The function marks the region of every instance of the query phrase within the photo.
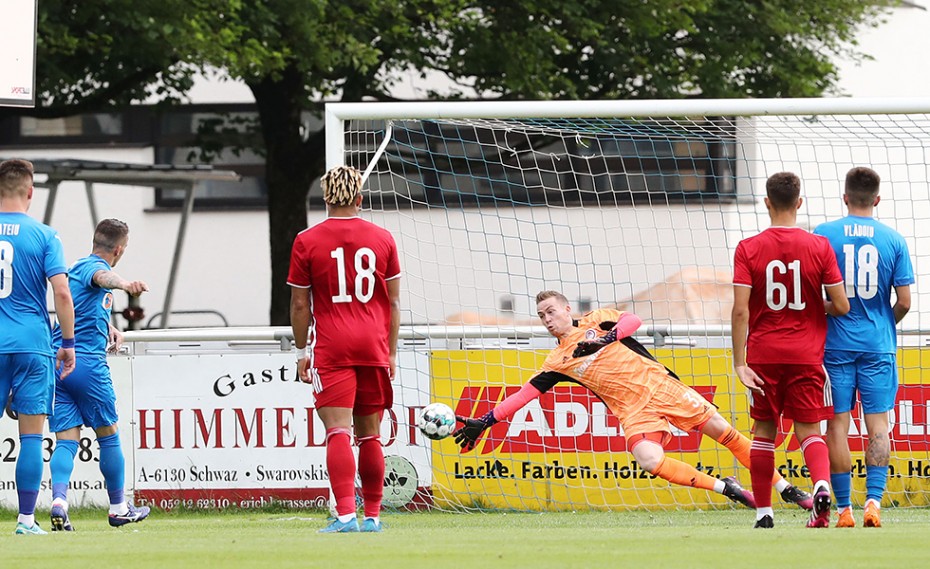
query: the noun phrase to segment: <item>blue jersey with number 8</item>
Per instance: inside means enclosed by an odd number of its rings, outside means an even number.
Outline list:
[[[819,226],[813,232],[828,238],[834,250],[840,271],[843,275],[846,294],[850,302],[850,312],[841,318],[829,317],[826,350],[841,350],[872,353],[896,353],[896,324],[892,308],[891,295],[893,287],[913,284],[915,279],[905,240],[897,231],[872,218],[851,215]]]
[[[47,278],[67,272],[61,242],[56,231],[23,213],[9,212],[0,212],[0,353],[28,353],[52,355],[50,332],[51,328],[47,305]]]

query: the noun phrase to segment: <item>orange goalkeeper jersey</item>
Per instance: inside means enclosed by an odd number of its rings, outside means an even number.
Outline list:
[[[599,309],[584,315],[573,330],[560,340],[559,345],[550,352],[541,369],[542,373],[555,372],[581,384],[598,395],[621,422],[644,408],[658,388],[667,382],[677,382],[664,365],[634,351],[621,342],[615,342],[588,356],[573,359],[572,354],[580,341],[594,339],[608,333],[599,326],[603,322],[616,322],[623,312],[611,309]]]

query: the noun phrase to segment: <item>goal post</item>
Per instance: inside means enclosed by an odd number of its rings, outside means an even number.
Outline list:
[[[460,415],[478,416],[532,377],[555,342],[535,318],[535,294],[551,288],[565,293],[577,314],[603,305],[637,313],[645,323],[636,336],[661,360],[706,398],[741,432],[749,433],[748,396],[732,372],[729,331],[732,302],[732,258],[736,243],[769,225],[763,200],[765,178],[781,170],[800,175],[804,200],[797,222],[806,229],[846,214],[841,197],[846,171],[855,166],[869,166],[882,175],[881,200],[875,216],[901,233],[907,241],[916,276],[912,307],[899,328],[899,392],[891,418],[892,461],[886,505],[927,505],[930,482],[930,380],[922,377],[930,326],[920,301],[930,282],[930,99],[764,99],[756,100],[556,101],[380,103],[338,103],[326,105],[327,167],[348,164],[368,172],[363,215],[393,232],[402,255],[402,323],[423,333],[403,338],[405,348],[423,353],[423,368],[408,372],[429,377],[429,394],[411,394],[409,386],[398,386],[397,397],[448,403]],[[580,386],[561,384],[486,434],[474,451],[461,453],[452,441],[416,440],[431,449],[432,497],[438,507],[454,509],[509,508],[522,510],[729,507],[727,500],[703,491],[670,486],[644,472],[628,454],[620,426],[599,399]],[[748,487],[749,474],[722,445],[677,430],[665,451],[716,476],[735,475]],[[788,437],[775,458],[787,481],[809,490],[810,483],[797,442]],[[857,409],[851,429],[854,503],[864,503],[864,423]]]

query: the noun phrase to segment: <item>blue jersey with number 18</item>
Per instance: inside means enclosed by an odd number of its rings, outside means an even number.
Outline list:
[[[850,302],[850,313],[840,318],[828,317],[827,350],[841,350],[874,353],[896,353],[895,321],[891,301],[892,287],[914,284],[915,279],[905,240],[898,232],[872,218],[851,215],[819,226],[813,232],[827,237],[836,255],[839,268],[844,278],[846,294]]]
[[[47,279],[55,275],[66,273],[62,244],[55,230],[35,220],[26,214],[13,212],[0,212],[0,354],[27,353],[53,355],[50,336],[51,326],[47,306]]]

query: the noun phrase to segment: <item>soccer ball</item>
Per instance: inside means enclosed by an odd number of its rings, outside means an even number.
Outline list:
[[[417,426],[423,435],[432,440],[440,440],[445,438],[452,434],[456,426],[456,418],[452,409],[448,406],[442,403],[433,403],[426,406],[421,412],[417,420]]]

